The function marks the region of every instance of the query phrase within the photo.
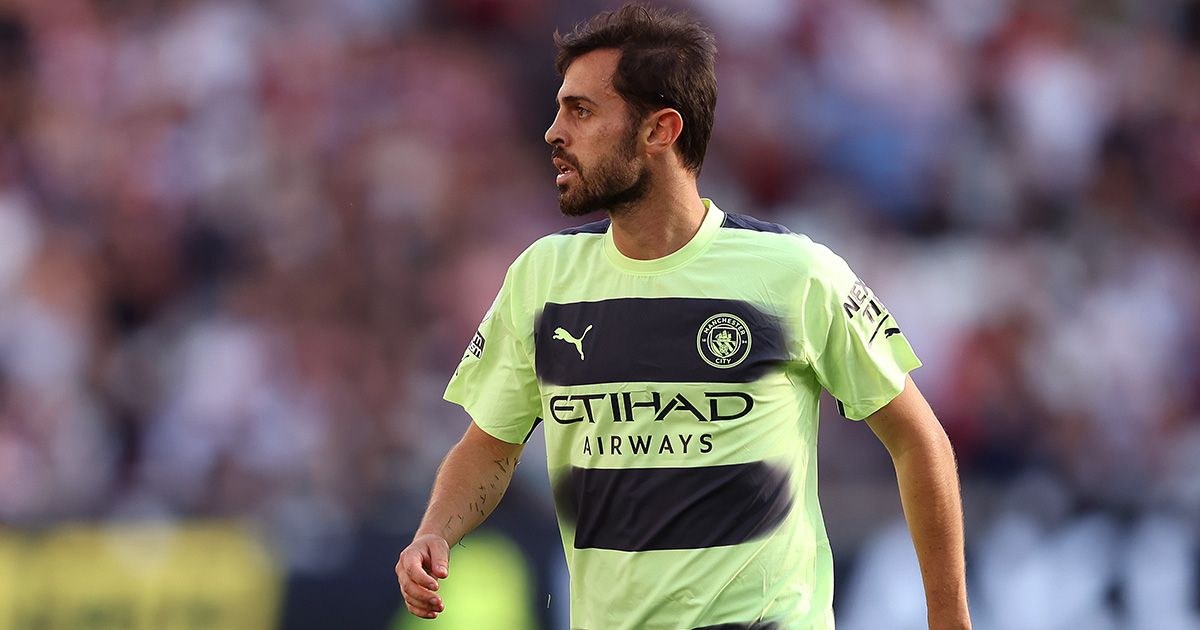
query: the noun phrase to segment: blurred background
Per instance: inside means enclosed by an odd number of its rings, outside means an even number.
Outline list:
[[[553,33],[616,3],[591,0],[0,0],[0,629],[567,628],[565,575],[537,433],[501,510],[457,550],[445,617],[431,626],[405,614],[391,568],[420,518],[436,465],[470,420],[440,394],[512,259],[535,238],[563,227],[543,132],[554,115]],[[785,224],[839,251],[890,307],[926,365],[913,374],[955,442],[964,486],[973,613],[978,630],[1200,629],[1200,2],[1182,0],[698,0],[685,4],[715,31],[720,49],[718,111],[700,190],[725,208]],[[822,421],[821,496],[837,563],[839,629],[924,628],[923,598],[888,456],[866,427],[828,414]]]

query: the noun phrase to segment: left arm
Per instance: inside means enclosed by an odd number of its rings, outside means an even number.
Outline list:
[[[925,590],[930,630],[962,630],[971,628],[966,593],[963,522],[959,485],[954,454],[945,432],[912,379],[906,375],[906,386],[897,397],[867,418],[867,423],[889,452],[895,467],[904,513],[916,551]]]

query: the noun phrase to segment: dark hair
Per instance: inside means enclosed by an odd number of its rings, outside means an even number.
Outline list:
[[[671,13],[637,4],[626,4],[618,10],[599,14],[575,27],[573,31],[565,35],[554,33],[557,47],[556,69],[561,76],[577,58],[598,49],[618,49],[621,54],[613,79],[614,88],[631,106],[637,120],[660,108],[669,107],[679,111],[684,123],[677,145],[685,166],[696,173],[700,171],[713,126],[716,97],[715,59],[716,47],[712,34],[685,13]]]

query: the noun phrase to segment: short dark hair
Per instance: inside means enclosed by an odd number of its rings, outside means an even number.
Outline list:
[[[561,76],[577,58],[598,49],[616,49],[621,53],[613,79],[614,88],[631,106],[637,120],[660,108],[669,107],[679,111],[684,123],[677,145],[684,164],[688,169],[699,174],[713,126],[717,92],[715,70],[716,45],[713,35],[685,12],[672,13],[638,4],[627,4],[615,11],[603,12],[576,26],[573,31],[564,35],[554,32],[557,48],[556,69]]]

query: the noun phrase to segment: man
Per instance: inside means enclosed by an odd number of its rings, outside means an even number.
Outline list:
[[[563,213],[574,216],[605,210],[610,218],[541,239],[516,259],[445,393],[475,420],[438,472],[427,512],[412,543],[395,567],[408,608],[416,616],[434,619],[446,606],[437,594],[438,580],[449,576],[449,549],[487,517],[506,489],[526,438],[544,418],[550,475],[571,578],[572,627],[599,630],[627,628],[832,628],[832,558],[817,501],[815,449],[820,388],[830,390],[847,418],[864,419],[891,453],[923,576],[931,629],[968,628],[960,501],[953,454],[943,430],[907,373],[920,364],[887,309],[833,252],[778,226],[724,211],[698,194],[696,181],[711,130],[716,97],[713,38],[683,16],[628,6],[596,17],[557,39],[560,86],[556,119],[547,131]]]

